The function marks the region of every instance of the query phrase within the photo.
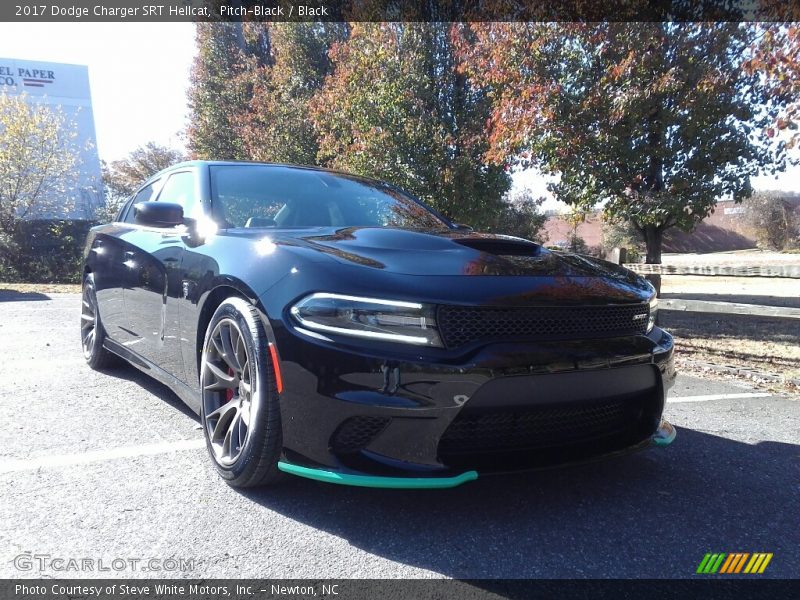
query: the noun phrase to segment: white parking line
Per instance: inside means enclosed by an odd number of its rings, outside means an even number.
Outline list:
[[[122,458],[128,458],[199,449],[205,447],[205,439],[193,439],[170,442],[123,447],[106,450],[91,451],[83,453],[46,456],[30,459],[24,459],[4,461],[0,466],[0,473],[7,473],[76,465]]]
[[[147,456],[199,449],[205,447],[205,439],[192,439],[173,442],[167,442],[93,451],[82,453],[56,455],[39,457],[31,459],[21,459],[4,461],[0,466],[0,474],[36,470],[44,468],[53,468],[77,465],[123,458],[132,458],[142,456]],[[752,392],[754,393],[739,393],[689,396],[668,398],[668,403],[677,403],[700,402],[717,400],[755,398],[770,397],[770,393]]]
[[[668,397],[667,401],[670,403],[677,403],[700,402],[718,400],[734,399],[757,398],[768,397],[774,395],[770,393],[755,392],[751,393],[739,393],[723,394],[703,395],[679,397]]]

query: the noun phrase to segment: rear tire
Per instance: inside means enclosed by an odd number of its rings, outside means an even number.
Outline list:
[[[106,336],[100,317],[93,274],[88,272],[83,281],[81,316],[81,338],[83,354],[88,365],[94,370],[104,370],[119,365],[119,358],[103,346]]]
[[[251,304],[239,297],[229,297],[220,304],[209,323],[203,345],[200,378],[202,399],[201,420],[209,454],[220,476],[232,487],[250,487],[277,483],[285,477],[276,467],[282,450],[282,433],[277,385],[268,348],[268,340],[265,329],[257,311]]]

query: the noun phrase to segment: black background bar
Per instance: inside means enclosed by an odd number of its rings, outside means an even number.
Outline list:
[[[418,600],[437,599],[478,600],[504,598],[519,599],[556,598],[560,600],[606,598],[617,600],[647,598],[685,600],[689,598],[745,600],[778,600],[800,598],[800,580],[773,580],[741,575],[731,579],[718,576],[698,576],[694,579],[670,580],[456,580],[441,579],[421,580],[360,580],[350,579],[328,580],[288,580],[178,579],[168,580],[126,579],[0,580],[0,597],[4,600],[87,600],[91,599],[162,600],[260,600],[275,599],[294,600],[318,598],[342,600]]]
[[[800,21],[800,0],[226,0],[1,0],[0,5],[0,21],[17,22],[78,22],[249,21],[580,21],[615,21],[619,22],[650,21],[692,22],[697,21]]]

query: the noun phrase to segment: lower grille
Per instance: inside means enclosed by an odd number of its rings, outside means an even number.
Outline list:
[[[487,471],[525,469],[573,462],[628,448],[646,440],[656,429],[660,413],[657,396],[652,391],[631,394],[589,402],[551,404],[525,407],[464,409],[453,421],[439,440],[439,461],[453,468],[472,468]]]
[[[437,313],[437,323],[445,344],[449,349],[476,342],[507,341],[522,340],[526,341],[584,339],[646,334],[649,312],[649,304],[552,307],[510,307],[506,308],[484,307],[440,306]]]
[[[632,422],[624,401],[614,401],[585,407],[550,407],[524,411],[503,411],[472,414],[457,417],[440,440],[440,451],[451,452],[487,451],[564,445],[613,434],[625,429]]]
[[[369,444],[376,436],[382,432],[389,423],[389,419],[380,417],[359,416],[347,419],[338,427],[331,438],[330,447],[336,453],[346,454],[358,452]]]

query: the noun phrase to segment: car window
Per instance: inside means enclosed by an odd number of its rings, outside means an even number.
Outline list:
[[[133,223],[135,214],[133,207],[136,203],[147,201],[154,199],[159,187],[160,179],[154,181],[140,189],[128,203],[123,214],[121,214],[120,221],[129,223]]]
[[[184,171],[170,175],[163,187],[158,197],[158,201],[170,202],[180,204],[183,208],[185,217],[196,217],[195,213],[197,205],[195,187],[195,178],[193,173],[189,171]]]
[[[212,167],[210,171],[213,216],[222,227],[345,227],[354,226],[393,227],[423,230],[448,230],[448,225],[435,214],[403,192],[385,184],[355,176],[315,170],[263,165],[227,165]]]
[[[130,196],[123,204],[119,210],[115,219],[115,221],[120,222],[125,222],[126,216],[131,209],[132,204],[135,196]]]

